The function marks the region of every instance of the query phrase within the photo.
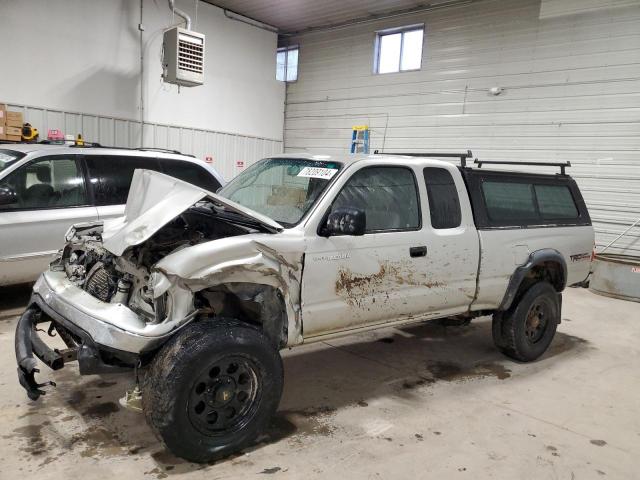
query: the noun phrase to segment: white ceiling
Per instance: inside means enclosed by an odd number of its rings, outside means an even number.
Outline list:
[[[372,0],[368,1],[356,0],[203,0],[218,6],[278,28],[282,32],[291,32],[346,23],[352,20],[381,16],[392,13],[415,9],[427,8],[452,2],[444,0]]]

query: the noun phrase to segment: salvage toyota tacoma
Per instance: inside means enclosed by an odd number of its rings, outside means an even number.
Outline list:
[[[561,293],[566,286],[582,283],[589,274],[594,238],[590,217],[575,181],[565,173],[565,163],[559,173],[522,173],[481,167],[490,161],[467,167],[465,154],[459,166],[433,157],[378,155],[323,156],[283,154],[257,162],[215,193],[153,171],[136,169],[123,218],[75,225],[66,233],[64,248],[34,286],[31,301],[16,327],[16,353],[20,383],[33,401],[44,393],[45,384],[37,381],[38,359],[54,370],[77,360],[80,374],[101,374],[129,370],[141,379],[137,389],[147,422],[174,454],[195,462],[216,460],[255,442],[278,407],[283,385],[283,367],[279,350],[340,335],[434,319],[454,319],[462,325],[479,316],[492,315],[494,345],[506,355],[521,362],[534,361],[546,351],[561,320]],[[37,333],[46,322],[49,334],[60,336],[68,348],[51,349]]]

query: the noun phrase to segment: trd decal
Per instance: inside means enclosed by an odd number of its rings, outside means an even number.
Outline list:
[[[582,253],[578,254],[570,255],[570,258],[572,262],[576,262],[588,259],[590,259],[591,255],[590,253]]]

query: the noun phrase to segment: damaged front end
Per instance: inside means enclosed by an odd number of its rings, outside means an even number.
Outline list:
[[[71,361],[78,361],[81,374],[108,373],[144,365],[167,340],[185,325],[202,317],[229,316],[260,325],[276,347],[282,347],[290,341],[289,321],[299,326],[299,293],[301,254],[292,249],[287,254],[287,238],[279,239],[285,252],[267,245],[283,228],[272,221],[191,185],[155,172],[139,170],[135,173],[124,217],[110,221],[74,225],[65,236],[66,244],[48,270],[35,283],[30,305],[20,319],[16,332],[16,354],[20,382],[33,400],[45,392],[34,376],[38,371],[34,355],[55,371]],[[63,349],[50,349],[38,335],[38,326],[49,322],[48,335],[58,335],[67,346]]]

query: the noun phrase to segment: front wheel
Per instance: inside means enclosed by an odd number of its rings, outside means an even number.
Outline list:
[[[266,337],[256,328],[233,320],[210,319],[187,326],[165,345],[156,356],[144,381],[143,396],[143,408],[148,422],[173,453],[190,461],[205,462],[221,458],[248,446],[262,433],[278,406],[283,386],[283,368],[280,356]]]
[[[537,359],[547,350],[555,334],[561,316],[559,296],[552,285],[547,282],[540,282],[531,286],[521,297],[516,305],[506,312],[496,312],[493,317],[493,337],[496,347],[506,355],[514,359],[525,362],[529,362]]]

